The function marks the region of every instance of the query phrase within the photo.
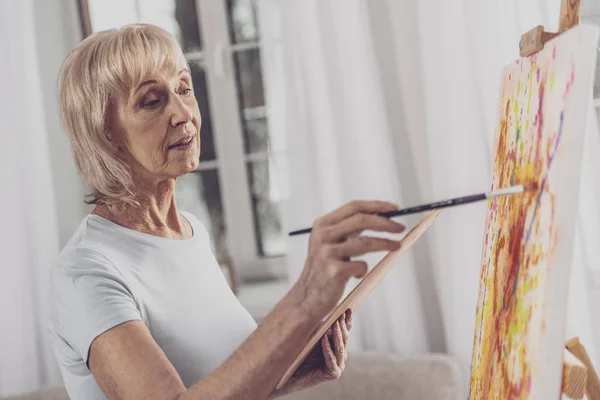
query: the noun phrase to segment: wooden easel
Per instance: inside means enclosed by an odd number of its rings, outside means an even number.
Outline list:
[[[562,393],[572,399],[583,399],[586,395],[588,400],[600,400],[600,380],[584,347],[577,337],[567,340],[564,356],[561,387]],[[580,0],[562,0],[561,4],[559,30],[558,32],[546,32],[543,26],[537,26],[521,36],[519,47],[521,57],[528,57],[543,49],[546,42],[579,24],[580,14]]]
[[[545,31],[543,26],[539,25],[521,36],[521,39],[519,45],[521,57],[527,57],[543,49],[545,43],[564,32],[578,25],[580,16],[580,0],[562,0],[561,5],[559,28],[559,31],[555,33]]]
[[[600,379],[592,363],[584,346],[580,343],[579,339],[576,337],[568,340],[566,344],[565,355],[563,363],[562,388],[562,393],[573,399],[581,399],[586,395],[588,400],[600,400]]]

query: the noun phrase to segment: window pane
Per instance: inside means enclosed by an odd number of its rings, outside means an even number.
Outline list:
[[[202,39],[199,27],[198,14],[196,6],[196,0],[175,0],[175,4],[174,15],[178,25],[179,33],[177,36],[185,52],[198,51],[202,50]],[[162,0],[161,3],[170,3],[174,0]],[[148,0],[143,0],[143,3],[146,4]],[[138,0],[141,4],[142,0]]]
[[[227,249],[226,233],[227,229],[224,218],[218,173],[216,169],[199,172],[189,173],[179,178],[176,187],[176,199],[179,209],[192,213],[201,221],[206,228],[210,236],[213,249],[218,260],[228,258],[229,253]]]
[[[253,49],[236,52],[234,56],[234,61],[236,69],[237,81],[240,92],[240,101],[242,109],[246,109],[260,107],[265,105],[264,93],[261,68],[260,53],[259,49]]]
[[[229,18],[230,30],[232,43],[239,43],[258,40],[259,36],[259,33],[257,21],[257,8],[256,0],[228,0]]]
[[[269,151],[269,139],[266,117],[260,118],[247,118],[244,122],[244,134],[245,150],[247,154],[256,153],[263,153]]]
[[[194,89],[194,94],[199,106],[202,120],[201,129],[201,144],[200,161],[205,161],[214,160],[216,157],[216,153],[212,128],[208,92],[206,81],[206,74],[202,65],[197,62],[190,62],[190,67]]]
[[[239,102],[242,109],[245,152],[247,153],[264,152],[268,151],[268,136],[266,112],[260,58],[260,53],[259,49],[251,49],[237,52],[234,56],[239,96]]]
[[[258,244],[258,251],[260,255],[267,257],[283,256],[287,250],[287,244],[282,229],[280,209],[281,193],[276,183],[277,180],[274,175],[274,168],[268,160],[251,162],[247,163],[248,171],[248,176],[250,185],[255,227]]]
[[[150,23],[162,27],[179,39],[184,51],[188,52],[201,50],[202,44],[198,21],[198,17],[195,0],[88,0],[90,16],[93,31],[97,31],[120,27],[132,23]]]

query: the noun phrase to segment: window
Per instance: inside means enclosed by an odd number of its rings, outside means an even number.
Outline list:
[[[286,250],[285,236],[282,231],[280,210],[284,197],[277,184],[285,168],[287,158],[285,149],[272,147],[272,142],[283,143],[277,136],[283,132],[270,132],[261,61],[260,34],[257,0],[80,0],[82,25],[86,34],[135,22],[151,23],[162,27],[178,38],[190,64],[195,92],[202,116],[200,165],[196,171],[178,179],[176,196],[179,207],[195,214],[205,225],[211,236],[215,253],[220,260],[232,260],[241,279],[252,280],[284,276],[284,261]]]

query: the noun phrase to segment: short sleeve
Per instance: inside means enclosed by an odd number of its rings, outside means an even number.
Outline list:
[[[57,313],[58,321],[62,335],[79,354],[88,367],[89,352],[91,344],[98,336],[110,329],[125,322],[133,320],[142,320],[141,315],[131,288],[111,262],[101,254],[94,250],[79,247],[74,253],[70,260],[61,266],[61,285],[57,307]]]

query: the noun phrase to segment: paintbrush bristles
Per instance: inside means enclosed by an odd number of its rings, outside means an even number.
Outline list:
[[[537,182],[528,182],[530,183],[525,183],[523,186],[525,191],[537,191],[539,186]]]

